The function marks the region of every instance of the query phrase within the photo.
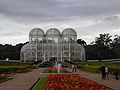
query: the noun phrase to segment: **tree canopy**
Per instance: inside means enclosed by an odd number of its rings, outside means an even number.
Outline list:
[[[86,54],[86,59],[88,60],[92,60],[96,59],[96,60],[111,59],[116,59],[120,58],[120,36],[119,35],[115,35],[112,37],[113,36],[108,33],[104,34],[99,34],[99,37],[96,37],[94,42],[93,40],[92,43],[89,45],[84,46],[83,44],[84,48],[85,46]]]

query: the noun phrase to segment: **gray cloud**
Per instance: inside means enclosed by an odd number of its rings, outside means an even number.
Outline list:
[[[2,13],[15,20],[17,20],[21,22],[33,21],[40,22],[40,21],[45,22],[53,20],[54,21],[62,20],[68,17],[73,16],[79,16],[84,17],[88,16],[88,17],[92,16],[108,14],[113,13],[119,13],[120,3],[120,1],[118,0],[115,1],[111,0],[100,0],[102,1],[96,0],[91,0],[93,1],[85,0],[74,0],[76,1],[70,0],[37,0],[1,0],[0,3],[0,9],[1,13]]]
[[[39,27],[44,29],[47,30],[47,29],[52,27],[56,27],[61,30],[67,27],[71,27],[75,28],[78,33],[78,37],[84,37],[85,40],[89,42],[88,38],[91,37],[91,39],[97,34],[104,32],[108,32],[112,33],[115,29],[117,32],[120,27],[119,22],[120,24],[120,9],[119,11],[120,5],[120,0],[74,0],[0,0],[0,20],[1,18],[0,27],[0,36],[5,37],[9,35],[13,36],[13,37],[17,35],[19,36],[23,35],[24,37],[30,30],[31,29],[35,27]],[[0,42],[3,42],[4,44],[4,40],[1,40]],[[22,43],[22,40],[25,41],[23,37],[21,41]],[[28,36],[27,34],[26,38]]]

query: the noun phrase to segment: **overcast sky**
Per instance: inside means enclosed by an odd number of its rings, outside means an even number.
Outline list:
[[[31,29],[36,28],[40,28],[44,30],[45,31],[49,29],[50,28],[57,28],[61,31],[66,28],[70,27],[76,30],[78,35],[78,38],[80,38],[84,40],[88,43],[92,42],[100,33],[111,33],[109,34],[113,35],[117,34],[120,35],[120,0],[0,0],[0,44],[14,44],[23,43],[29,40],[29,33]]]

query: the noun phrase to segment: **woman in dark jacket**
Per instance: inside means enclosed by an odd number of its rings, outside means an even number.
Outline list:
[[[106,78],[105,67],[105,65],[102,65],[100,69],[102,74],[102,75],[101,79],[105,80]]]

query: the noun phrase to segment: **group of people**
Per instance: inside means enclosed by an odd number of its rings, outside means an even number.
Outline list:
[[[100,69],[102,74],[101,79],[105,80],[106,79],[110,80],[109,79],[109,67],[108,69],[107,65],[102,65]]]
[[[109,79],[109,68],[107,67],[108,66],[103,64],[100,69],[102,74],[101,79],[105,80],[106,79],[110,80]],[[115,79],[118,80],[119,71],[118,70],[114,70],[113,74],[115,75]]]

